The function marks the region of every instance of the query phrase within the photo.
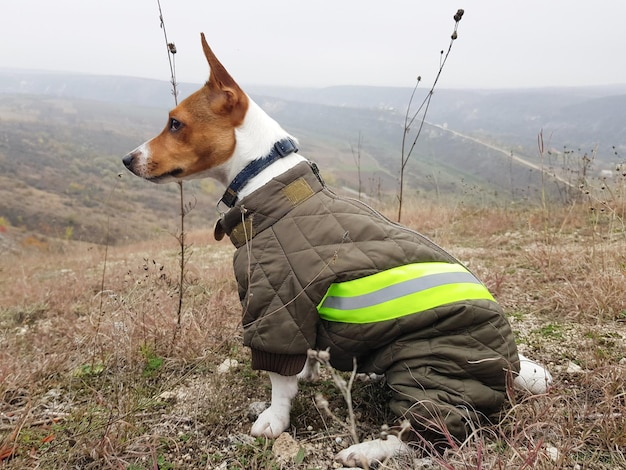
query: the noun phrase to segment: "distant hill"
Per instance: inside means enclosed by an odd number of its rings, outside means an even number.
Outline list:
[[[138,107],[36,95],[0,95],[0,215],[12,225],[59,238],[67,237],[101,243],[108,240],[121,243],[125,238],[136,239],[146,236],[146,231],[155,230],[162,226],[161,221],[174,217],[177,212],[177,194],[174,186],[157,187],[128,176],[120,160],[121,156],[145,140],[145,136],[162,127],[153,110]]]
[[[599,87],[518,89],[514,90],[462,90],[436,89],[428,115],[429,122],[447,125],[450,129],[475,136],[482,135],[513,147],[520,146],[529,149],[529,153],[535,154],[534,144],[541,128],[545,135],[551,135],[555,147],[590,150],[597,147],[601,150],[600,159],[609,158],[613,145],[626,150],[626,85]],[[362,87],[335,87],[315,89],[252,86],[248,90],[266,96],[279,96],[287,100],[345,107],[368,108],[394,111],[404,115],[412,90],[408,88]],[[429,91],[425,87],[419,87],[413,104],[419,104]]]
[[[7,223],[53,236],[100,242],[107,240],[114,243],[143,238],[158,230],[176,231],[179,201],[177,185],[152,185],[129,174],[119,160],[124,154],[160,131],[173,102],[168,82],[124,77],[110,77],[0,69],[0,215]],[[538,132],[542,129],[547,148],[556,149],[544,166],[555,165],[563,178],[555,187],[574,177],[564,169],[570,162],[558,161],[559,149],[580,149],[580,154],[598,148],[594,172],[611,166],[614,159],[621,159],[626,147],[626,87],[607,88],[501,91],[467,90],[438,90],[434,95],[425,127],[408,168],[407,195],[488,200],[532,198],[542,185],[536,146]],[[392,199],[396,192],[404,114],[410,88],[337,87],[322,89],[307,89],[245,86],[256,101],[300,140],[302,154],[318,162],[328,182],[354,194],[360,183],[363,198]],[[223,188],[209,180],[185,184],[188,200],[196,204],[187,222],[202,227],[213,223],[215,201]],[[179,84],[181,98],[198,88],[199,84]]]
[[[597,87],[571,87],[504,90],[462,90],[436,89],[427,120],[439,124],[446,124],[456,131],[470,134],[477,133],[499,139],[506,143],[532,147],[540,130],[544,129],[544,135],[551,135],[556,147],[580,148],[587,150],[597,147],[602,150],[625,146],[626,118],[626,84]],[[98,76],[8,69],[0,67],[0,93],[21,93],[83,99],[168,109],[172,106],[171,85],[166,81],[114,76]],[[306,103],[335,107],[376,109],[404,115],[412,89],[392,87],[341,86],[322,88],[297,88],[247,85],[243,87],[252,95],[273,98],[283,101]],[[200,86],[200,83],[178,83],[180,99],[185,97]],[[421,85],[413,103],[417,103],[425,97],[428,89]]]

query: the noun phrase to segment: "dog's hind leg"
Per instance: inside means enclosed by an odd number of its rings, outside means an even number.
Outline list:
[[[552,377],[548,370],[519,353],[520,366],[520,370],[514,379],[514,386],[517,390],[529,392],[533,394],[542,394],[547,392],[552,383]]]
[[[354,467],[358,465],[363,468],[370,468],[375,462],[382,462],[391,457],[409,453],[409,446],[397,437],[392,434],[385,439],[377,439],[353,445],[348,448],[341,451],[336,455],[335,460],[346,466]]]
[[[289,427],[290,419],[291,402],[297,393],[298,387],[297,380],[297,376],[282,376],[280,374],[269,372],[272,388],[271,403],[270,407],[263,411],[251,428],[251,434],[256,437],[262,436],[270,438],[276,438]]]

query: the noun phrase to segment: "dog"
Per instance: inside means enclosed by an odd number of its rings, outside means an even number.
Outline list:
[[[133,174],[156,183],[211,177],[227,188],[217,207],[220,214],[214,233],[218,240],[228,235],[237,248],[233,262],[243,309],[244,343],[251,348],[253,369],[268,371],[272,388],[270,406],[260,414],[250,429],[253,436],[277,437],[289,427],[291,402],[297,392],[299,379],[316,377],[315,351],[324,351],[335,368],[383,374],[392,392],[390,406],[397,416],[411,421],[411,438],[392,436],[352,445],[335,456],[343,465],[367,465],[410,450],[406,442],[419,437],[436,440],[442,428],[461,440],[467,433],[468,422],[496,414],[504,403],[510,378],[516,388],[544,394],[553,380],[546,369],[518,353],[508,321],[486,287],[461,263],[424,236],[391,221],[359,201],[337,196],[325,185],[316,166],[298,152],[298,142],[244,93],[214,54],[201,33],[202,47],[210,68],[209,81],[171,110],[164,131],[123,157],[123,163]]]

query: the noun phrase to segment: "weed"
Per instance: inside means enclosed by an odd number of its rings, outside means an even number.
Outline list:
[[[547,324],[539,329],[536,333],[545,338],[559,339],[563,339],[562,327],[558,325],[554,324]]]
[[[176,468],[174,464],[167,462],[166,458],[162,455],[159,455],[157,458],[158,469],[161,470],[172,470]]]
[[[36,303],[29,305],[17,305],[5,310],[4,309],[0,310],[0,327],[5,328],[12,328],[23,325],[32,325],[43,318],[47,310],[45,303]]]
[[[164,358],[160,357],[156,354],[152,348],[146,345],[142,345],[140,349],[141,353],[145,360],[145,363],[143,371],[143,376],[147,378],[153,378],[159,371],[163,365],[164,361]]]
[[[421,80],[421,76],[417,76],[417,81],[408,103],[404,123],[404,129],[402,139],[399,181],[398,204],[397,221],[401,222],[404,196],[404,180],[406,167],[421,134],[434,92],[442,73],[454,43],[458,37],[457,29],[465,10],[459,9],[453,18],[455,22],[453,31],[447,52],[441,51],[440,66],[431,87],[426,96],[416,111],[411,109],[414,96]],[[407,143],[413,125],[417,118],[417,130],[411,144],[406,151]],[[418,118],[421,112],[421,119]]]

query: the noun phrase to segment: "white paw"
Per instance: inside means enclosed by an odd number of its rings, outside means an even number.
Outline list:
[[[358,466],[362,468],[369,468],[374,462],[382,462],[391,457],[408,453],[410,448],[396,436],[390,435],[384,440],[378,439],[353,445],[348,448],[343,450],[336,455],[335,460],[344,465],[350,467]]]
[[[514,386],[517,390],[529,392],[533,394],[543,394],[547,392],[551,385],[553,380],[551,375],[548,370],[531,360],[521,354],[519,355],[520,363],[520,371],[514,380]]]
[[[298,380],[311,381],[318,381],[320,374],[320,365],[318,361],[313,357],[309,356],[301,372],[297,374]]]
[[[276,438],[289,427],[290,420],[289,417],[289,411],[285,412],[277,412],[276,409],[271,406],[263,411],[256,420],[251,429],[251,435],[255,437],[259,437]]]

